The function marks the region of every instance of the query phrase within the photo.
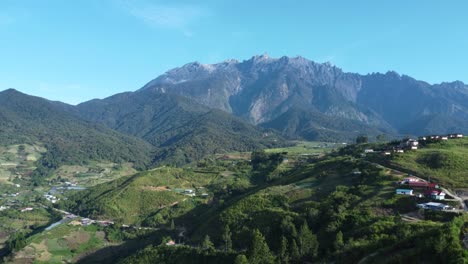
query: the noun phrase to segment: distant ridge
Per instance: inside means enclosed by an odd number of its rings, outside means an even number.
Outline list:
[[[460,81],[432,85],[391,71],[384,74],[378,73],[364,75],[348,73],[329,63],[317,63],[301,57],[290,57],[272,58],[267,55],[260,55],[244,61],[230,60],[215,64],[202,64],[196,61],[171,70],[151,81],[143,87],[140,91],[154,91],[185,96],[205,105],[232,113],[254,124],[264,124],[279,123],[274,121],[293,108],[297,111],[313,112],[328,117],[335,122],[352,123],[356,126],[365,125],[363,132],[371,132],[366,128],[373,127],[374,133],[382,133],[391,135],[409,133],[417,134],[434,133],[446,133],[458,131],[466,133],[468,129],[467,122],[458,122],[462,120],[468,120],[468,87]],[[308,132],[288,128],[285,123],[285,127],[274,127],[282,131],[297,131],[293,136],[301,136]],[[458,123],[457,127],[434,124],[438,119],[434,116],[444,116],[443,123]],[[323,139],[319,136],[310,139]],[[309,124],[307,130],[314,126]],[[413,123],[419,123],[416,128]]]

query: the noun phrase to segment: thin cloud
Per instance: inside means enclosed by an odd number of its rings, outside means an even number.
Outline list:
[[[123,7],[129,12],[129,14],[151,26],[159,28],[180,31],[184,36],[189,37],[193,36],[196,33],[192,30],[193,24],[209,14],[208,10],[199,6],[185,5],[168,5],[145,3],[138,3],[134,1],[128,1],[123,3]]]

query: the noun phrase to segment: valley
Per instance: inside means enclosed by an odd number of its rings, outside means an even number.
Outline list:
[[[345,72],[334,66],[316,63],[300,57],[276,59],[263,55],[242,62],[232,61],[210,65],[191,63],[167,72],[138,90],[84,102],[74,106],[29,95],[10,89],[0,92],[0,256],[4,263],[324,263],[399,263],[406,262],[443,263],[462,263],[468,256],[465,239],[468,235],[466,159],[468,160],[465,114],[466,86],[458,82],[432,85],[393,72],[363,76]],[[398,91],[411,88],[412,97],[422,100],[412,105],[406,104],[406,98],[387,93],[386,86]],[[422,107],[424,100],[437,101],[436,108]],[[382,93],[387,101],[374,105],[370,98],[379,100]],[[394,101],[401,102],[401,108],[394,108]],[[442,87],[450,92],[440,93]]]
[[[436,211],[419,209],[415,206],[431,199],[394,194],[408,174],[392,168],[397,164],[405,171],[416,170],[400,160],[410,161],[417,152],[411,151],[386,157],[377,149],[386,149],[390,143],[369,143],[350,145],[300,141],[290,143],[289,147],[267,149],[263,151],[230,153],[213,155],[182,167],[161,166],[146,171],[136,172],[113,165],[109,174],[102,164],[95,164],[89,168],[64,166],[57,170],[50,184],[78,183],[87,189],[66,191],[58,195],[62,198],[55,204],[42,200],[35,203],[24,201],[20,207],[14,206],[0,213],[5,221],[20,224],[15,226],[3,226],[4,241],[15,241],[15,253],[6,259],[7,263],[23,263],[34,259],[35,263],[89,262],[110,263],[134,263],[148,258],[175,263],[193,258],[214,263],[221,261],[233,262],[239,255],[254,258],[253,252],[243,246],[251,243],[250,230],[260,230],[262,238],[268,246],[271,258],[286,259],[293,262],[300,259],[325,259],[348,263],[390,263],[403,259],[419,258],[421,252],[431,255],[432,246],[419,244],[419,239],[447,236],[453,233],[444,233],[447,228],[458,231],[461,237],[446,237],[458,242],[446,248],[444,237],[439,243],[445,259],[463,255],[462,234],[467,232],[467,215],[458,211]],[[458,150],[466,143],[466,138],[446,142],[430,143],[418,150],[422,155],[427,152]],[[457,180],[441,187],[459,191],[465,190],[464,181]],[[420,171],[420,176],[431,176],[432,180],[444,180],[443,172]],[[281,255],[282,241],[293,250],[298,250],[297,255]],[[4,154],[11,162],[15,148],[19,159],[19,146],[12,146]],[[8,236],[8,230],[21,230],[22,238]],[[56,209],[64,209],[79,216],[68,218]],[[414,250],[403,250],[406,242],[420,245]],[[44,187],[33,187],[32,191],[40,198]],[[65,221],[51,229],[45,228],[63,217]],[[444,202],[456,208],[461,208],[459,202],[448,200]],[[23,212],[17,211],[24,206],[34,206],[34,210]],[[363,156],[364,149],[373,148],[376,152]],[[224,234],[227,227],[229,231],[229,245]],[[88,224],[86,217],[101,222]],[[390,229],[405,238],[389,234]],[[439,170],[452,165],[444,163]],[[12,182],[1,185],[14,187]],[[102,176],[104,182],[94,181]],[[333,252],[327,252],[326,248],[333,248]],[[27,145],[26,150],[35,149]]]

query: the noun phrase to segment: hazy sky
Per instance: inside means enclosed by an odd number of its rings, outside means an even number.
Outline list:
[[[166,1],[132,0],[0,0],[0,90],[14,88],[23,92],[73,104],[94,98],[102,98],[119,92],[139,89],[147,82],[170,69],[194,61],[205,63],[215,63],[230,58],[242,60],[267,52],[272,57],[299,55],[318,62],[329,61],[346,71],[362,73],[396,71],[431,83],[458,80],[468,82],[468,1],[463,0],[455,1],[424,0],[382,1],[371,0],[365,1],[259,0]]]

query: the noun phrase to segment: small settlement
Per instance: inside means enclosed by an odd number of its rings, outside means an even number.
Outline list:
[[[418,150],[422,143],[427,143],[447,140],[454,139],[459,139],[464,137],[464,135],[457,133],[458,134],[438,135],[422,136],[417,139],[410,139],[412,138],[401,140],[398,145],[391,148],[385,149],[381,151],[382,155],[388,156],[394,153],[403,153],[410,150]],[[378,153],[373,149],[364,149],[363,155],[373,153]]]
[[[398,195],[403,195],[414,196],[420,198],[430,199],[434,201],[441,201],[446,200],[446,195],[437,183],[429,182],[419,178],[410,176],[397,183],[399,184],[398,188],[394,191]],[[432,135],[419,137],[418,140],[414,139],[405,139],[399,142],[399,144],[389,149],[385,149],[381,151],[382,155],[387,156],[392,155],[392,153],[403,153],[406,151],[414,151],[421,147],[425,143],[440,141],[463,138],[465,135],[457,133],[458,134],[440,135]],[[433,210],[453,210],[454,208],[448,205],[436,202],[428,202],[426,203],[418,204],[418,208]],[[363,155],[381,152],[371,149],[365,149]],[[354,174],[359,173],[358,171],[353,171]]]

